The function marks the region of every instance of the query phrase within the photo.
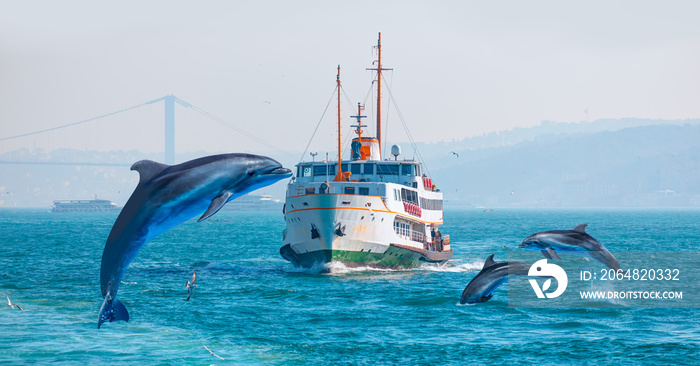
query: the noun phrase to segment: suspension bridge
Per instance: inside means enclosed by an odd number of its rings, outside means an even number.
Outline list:
[[[116,143],[120,146],[129,146],[136,151],[145,145],[163,147],[158,153],[163,155],[165,164],[175,164],[176,128],[176,105],[187,110],[195,112],[198,116],[222,126],[259,144],[267,149],[285,153],[281,149],[235,125],[173,95],[168,95],[160,98],[84,120],[30,132],[0,138],[0,147],[6,152],[11,151],[9,144],[14,142],[14,146],[26,148],[30,144],[40,148],[44,145],[65,149],[77,149],[84,145],[85,150],[101,145],[114,136],[120,137]],[[83,158],[78,161],[66,161],[66,159],[54,159],[40,158],[33,154],[7,154],[0,154],[0,164],[9,165],[48,165],[81,166],[130,166],[134,161],[87,161]],[[158,119],[157,114],[162,114],[163,121],[162,129],[154,129],[151,122]],[[124,130],[149,130],[148,134],[143,133],[125,134]],[[162,133],[162,145],[155,143],[157,133]],[[192,130],[189,134],[183,129],[187,138],[191,139]],[[197,119],[190,116],[187,120]]]

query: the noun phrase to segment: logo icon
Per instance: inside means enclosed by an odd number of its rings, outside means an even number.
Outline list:
[[[543,284],[541,289],[536,279],[530,279],[529,281],[538,298],[555,298],[561,295],[565,291],[568,284],[568,278],[565,271],[558,265],[551,263],[547,263],[547,259],[543,259],[534,263],[530,268],[528,272],[528,276],[544,277],[548,278]],[[551,285],[552,278],[557,279],[557,289],[552,292],[545,293]]]

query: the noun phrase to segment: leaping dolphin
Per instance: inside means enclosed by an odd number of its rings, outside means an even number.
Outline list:
[[[541,250],[543,255],[548,259],[556,258],[561,259],[556,251],[567,251],[582,255],[587,255],[596,260],[615,270],[621,270],[620,266],[617,260],[605,247],[586,232],[585,228],[588,224],[582,223],[571,230],[558,230],[539,232],[529,236],[518,247],[525,248]]]
[[[101,292],[104,298],[99,314],[98,329],[105,321],[129,320],[129,314],[124,306],[116,297],[120,282],[127,268],[144,244],[173,227],[191,218],[201,215],[198,221],[205,220],[220,210],[227,202],[254,190],[271,184],[291,176],[291,170],[282,167],[277,161],[267,157],[248,154],[223,154],[200,158],[176,165],[171,166],[148,160],[142,160],[133,164],[131,170],[139,171],[140,177],[139,183],[117,218],[109,235],[103,252],[100,277]]]
[[[502,284],[508,281],[508,275],[527,275],[531,265],[523,262],[495,262],[493,259],[494,253],[487,258],[481,271],[471,280],[462,293],[460,300],[460,304],[471,304],[485,302],[491,299],[495,290]]]

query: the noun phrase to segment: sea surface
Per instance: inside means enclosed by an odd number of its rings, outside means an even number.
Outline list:
[[[329,274],[295,268],[279,256],[284,221],[280,212],[220,212],[206,222],[187,221],[145,245],[126,273],[117,295],[132,315],[129,322],[107,323],[98,331],[97,318],[102,300],[99,283],[100,262],[105,242],[117,213],[57,214],[35,209],[0,209],[0,291],[25,309],[21,311],[0,305],[0,364],[157,364],[190,365],[229,364],[454,365],[477,364],[698,364],[700,357],[700,309],[604,309],[532,309],[508,308],[507,284],[498,289],[490,301],[475,305],[459,305],[460,294],[491,253],[500,262],[528,235],[542,230],[569,229],[582,222],[589,223],[587,231],[610,250],[697,251],[700,246],[700,211],[692,210],[447,210],[442,233],[451,235],[454,258],[445,266],[427,266],[412,270],[349,269],[336,265]],[[186,301],[185,281],[191,279],[193,270],[197,270],[197,287],[190,301]]]

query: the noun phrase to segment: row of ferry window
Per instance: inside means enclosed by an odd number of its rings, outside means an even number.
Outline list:
[[[369,195],[369,187],[357,187],[357,194],[366,196]],[[350,194],[354,195],[356,191],[356,187],[344,187],[344,194]],[[323,194],[328,192],[327,187],[324,182],[319,188],[318,193]],[[307,187],[305,193],[308,194],[315,194],[316,192],[315,187]]]
[[[441,200],[431,199],[419,197],[418,192],[404,188],[400,188],[402,190],[394,189],[394,199],[397,201],[407,201],[419,206],[424,209],[431,210],[443,210],[443,201]]]
[[[354,163],[348,164],[346,163],[341,165],[343,172],[350,172],[355,175],[365,174],[366,175],[393,175],[416,176],[421,176],[420,168],[418,165],[410,164],[384,163]],[[298,167],[297,177],[323,176],[327,175],[332,176],[336,175],[337,164],[324,164],[320,165],[302,165]]]
[[[441,200],[431,199],[420,197],[416,191],[404,188],[400,189],[393,189],[394,196],[394,200],[399,202],[404,201],[410,202],[421,207],[422,208],[428,210],[443,210],[443,201]],[[369,195],[369,187],[357,187],[349,186],[344,188],[344,194],[356,194],[356,187],[357,189],[357,194],[366,196]],[[315,187],[307,187],[305,190],[305,194],[313,194],[317,193],[322,194],[328,193],[328,186],[324,183],[319,186],[318,193]]]

